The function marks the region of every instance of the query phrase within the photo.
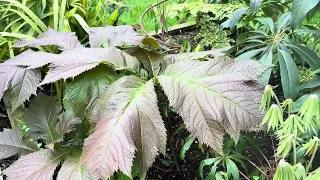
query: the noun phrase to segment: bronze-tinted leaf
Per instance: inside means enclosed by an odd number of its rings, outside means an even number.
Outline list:
[[[90,39],[90,47],[93,48],[101,47],[104,45],[103,44],[107,43],[109,47],[112,46],[119,46],[128,45],[126,44],[137,46],[142,45],[142,41],[144,37],[135,32],[132,26],[126,25],[122,25],[124,26],[116,26],[98,27],[90,28],[89,41]]]
[[[225,131],[235,139],[237,139],[241,130],[251,130],[258,129],[263,116],[259,109],[259,103],[264,90],[263,86],[257,83],[258,78],[268,67],[254,61],[242,61],[238,62],[226,57],[221,57],[215,59],[203,62],[199,61],[189,61],[179,62],[168,66],[166,70],[162,75],[157,77],[163,89],[169,100],[171,106],[175,107],[183,119],[189,131],[203,142],[218,151],[222,151],[223,137]]]
[[[40,46],[50,45],[54,45],[58,46],[60,50],[65,50],[72,49],[78,47],[82,46],[81,45],[76,36],[74,32],[58,32],[53,29],[49,28],[48,27],[48,31],[44,33],[39,35],[36,39],[32,40],[25,40],[19,41],[13,46],[15,47],[19,47],[19,48],[27,46],[31,47]]]
[[[87,165],[89,170],[96,179],[102,178],[103,179],[109,178],[115,171],[120,170],[128,176],[131,177],[131,168],[133,161],[135,150],[137,150],[137,158],[139,170],[142,178],[146,176],[147,169],[150,167],[159,151],[165,153],[166,137],[165,128],[157,106],[157,100],[152,81],[146,82],[134,76],[130,76],[121,78],[109,86],[99,100],[94,111],[97,124],[94,132],[85,140],[84,161]]]

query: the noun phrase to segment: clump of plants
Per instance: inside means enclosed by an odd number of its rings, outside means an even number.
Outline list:
[[[133,178],[132,169],[138,169],[139,176],[143,179],[147,176],[147,171],[159,153],[165,153],[167,136],[165,126],[168,107],[174,108],[184,121],[187,129],[198,139],[218,152],[222,152],[223,137],[226,132],[234,139],[238,139],[241,131],[258,130],[263,114],[259,109],[259,100],[262,96],[264,87],[257,80],[269,67],[254,61],[236,61],[228,57],[222,56],[222,52],[213,51],[167,55],[156,52],[147,46],[152,40],[139,35],[130,26],[104,27],[89,28],[89,47],[84,47],[73,33],[60,32],[50,29],[33,40],[18,41],[14,46],[23,50],[24,52],[0,64],[0,97],[4,100],[12,128],[0,132],[0,159],[20,154],[19,159],[3,172],[10,179],[32,178],[50,179],[56,170],[57,179],[106,179],[121,171],[124,175]],[[159,92],[164,92],[169,101],[169,105],[161,107],[163,97],[159,98]],[[207,57],[214,54],[214,58]],[[56,169],[61,163],[61,168]]]

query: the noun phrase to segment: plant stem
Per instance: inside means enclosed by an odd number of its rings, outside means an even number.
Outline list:
[[[59,102],[59,104],[62,108],[62,96],[60,86],[59,81],[55,81],[55,85],[56,89]]]
[[[309,170],[315,157],[316,152],[318,148],[318,142],[315,142],[317,143],[313,146],[315,147],[313,151],[312,155],[308,164],[306,168],[306,172],[309,172]]]
[[[172,138],[173,138],[172,135],[172,126],[170,114],[168,113],[167,117],[168,121],[168,138],[169,144],[172,154],[174,162],[174,163],[176,167],[177,172],[180,172],[179,164],[178,163],[177,156],[175,152],[175,149],[173,145]],[[169,111],[169,109],[166,110]]]
[[[297,160],[296,146],[295,138],[293,142],[292,141],[293,146],[293,150],[294,160],[294,166],[296,164]]]

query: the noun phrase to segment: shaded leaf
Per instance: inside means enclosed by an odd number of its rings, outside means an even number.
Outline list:
[[[37,147],[34,145],[33,147],[31,143],[26,142],[23,138],[23,136],[19,131],[11,129],[4,129],[4,131],[2,132],[0,132],[0,159],[4,159],[10,157],[14,155],[18,155],[28,153],[33,152],[37,150]]]
[[[60,50],[69,50],[75,48],[82,46],[81,45],[76,36],[74,32],[58,32],[53,29],[49,28],[48,28],[47,32],[40,34],[36,39],[32,40],[25,40],[19,41],[13,46],[15,47],[19,47],[19,48],[27,46],[30,47],[43,46],[50,45],[54,45],[58,46]]]
[[[300,86],[300,89],[309,89],[314,88],[320,86],[320,77],[315,78],[317,79],[313,79],[308,81]]]
[[[292,14],[290,22],[292,29],[296,29],[302,22],[309,11],[317,5],[320,1],[318,0],[293,0],[292,7]]]
[[[172,54],[166,55],[162,63],[163,68],[164,68],[169,65],[172,64],[182,61],[194,60],[211,56],[224,56],[224,54],[230,47],[225,47],[227,48],[216,49],[208,51],[194,52],[188,53]]]
[[[128,68],[135,70],[139,67],[139,63],[136,59],[125,52],[114,47],[107,48],[76,48],[71,50],[65,51],[58,56],[62,61],[51,62],[50,69],[45,78],[39,85],[39,86],[62,79],[66,79],[72,77],[74,77],[80,74],[97,66],[101,63],[110,64],[114,65],[117,69],[121,69]]]
[[[4,171],[5,175],[7,175],[7,179],[10,180],[24,179],[41,180],[45,180],[52,179],[53,174],[56,168],[60,162],[62,157],[71,152],[72,150],[70,149],[65,151],[57,152],[56,153],[51,150],[47,149],[44,149],[37,152],[32,153],[21,157]]]
[[[288,99],[295,99],[299,91],[298,86],[299,88],[299,73],[296,65],[290,54],[285,51],[281,50],[278,51],[278,55],[280,66],[280,71],[282,87],[286,87],[284,88],[283,89],[285,98]]]
[[[91,28],[89,29],[90,33],[89,32],[90,47],[93,48],[102,47],[103,44],[106,43],[110,46],[119,46],[128,45],[126,44],[137,46],[142,45],[142,41],[144,37],[135,32],[132,26],[126,25],[122,25],[124,26],[115,26],[97,27]]]
[[[272,33],[273,32],[274,34],[274,28],[275,30],[273,20],[272,19],[268,17],[269,18],[256,18],[257,22],[258,21],[270,29]]]
[[[250,0],[250,7],[253,15],[254,14],[259,10],[259,9],[262,3],[262,0]]]
[[[272,47],[270,47],[266,53],[260,58],[260,62],[264,64],[272,66],[270,65],[272,65],[273,55],[272,51]],[[260,81],[264,84],[268,84],[271,74],[272,70],[272,68],[271,68],[266,71],[265,71],[261,77]]]
[[[92,177],[85,166],[83,165],[81,161],[82,157],[81,151],[77,150],[65,160],[58,174],[57,179],[58,180],[90,180],[94,179]]]
[[[305,61],[309,65],[312,70],[316,70],[320,68],[320,57],[313,51],[307,47],[300,45],[299,45],[292,41],[288,41],[291,43],[286,46],[288,46],[295,52],[300,56],[301,62]]]
[[[83,117],[85,112],[93,102],[97,99],[107,86],[109,84],[118,79],[119,75],[117,76],[113,69],[109,67],[102,66],[98,66],[98,67],[92,70],[86,72],[75,78],[76,79],[67,85],[66,88],[63,103],[64,101],[65,108],[69,109],[78,117]]]
[[[89,170],[96,179],[108,179],[112,174],[118,170],[122,171],[127,176],[131,177],[131,168],[133,163],[134,153],[137,150],[136,158],[141,178],[145,177],[148,169],[152,164],[159,151],[164,153],[166,145],[166,137],[165,128],[157,106],[157,100],[152,81],[146,82],[134,76],[128,76],[119,79],[107,88],[97,103],[95,110],[92,112],[96,112],[95,120],[98,121],[94,132],[85,140],[84,161],[87,165]]]
[[[135,57],[142,62],[144,66],[148,71],[151,75],[155,76],[159,74],[161,65],[160,67],[161,62],[165,56],[165,55],[158,53],[154,51],[149,51],[145,49],[137,47],[133,48],[131,48],[125,51],[129,54]]]
[[[183,146],[180,151],[180,159],[183,160],[185,159],[185,155],[187,151],[188,151],[190,147],[193,143],[195,141],[195,137],[194,137],[190,135],[189,135],[184,144],[183,145]]]
[[[63,138],[65,134],[71,132],[73,129],[74,125],[81,123],[81,120],[79,118],[75,117],[71,111],[66,111],[62,113],[61,113],[59,117],[59,120],[56,126],[56,130],[60,137],[59,141],[63,141]]]
[[[220,25],[220,27],[221,29],[226,28],[230,28],[232,30],[234,28],[241,18],[245,13],[248,9],[248,7],[242,7],[242,8],[236,11],[232,16],[232,17],[227,20]]]
[[[256,82],[260,76],[268,67],[254,61],[240,61],[236,62],[230,58],[224,57],[220,57],[215,59],[204,62],[194,61],[187,61],[181,62],[168,66],[166,70],[162,75],[157,77],[163,89],[169,100],[171,106],[173,106],[182,117],[188,130],[201,141],[218,151],[221,152],[223,140],[224,131],[230,134],[234,139],[238,139],[241,130],[254,130],[259,128],[259,124],[263,116],[259,109],[259,102],[262,96],[264,88]]]
[[[58,104],[57,98],[55,97],[51,97],[43,95],[41,95],[36,98],[37,99],[31,100],[31,104],[30,108],[27,108],[25,112],[25,121],[26,125],[30,128],[31,135],[36,138],[38,139],[42,139],[48,144],[54,142],[59,139],[59,135],[57,132],[56,128],[58,121],[59,114],[61,110],[61,109]]]
[[[32,94],[36,94],[37,87],[36,84],[38,84],[40,80],[41,76],[40,72],[37,70],[28,70],[22,67],[13,66],[4,64],[3,62],[0,66],[0,99],[1,99],[5,91],[9,90],[8,95],[10,100],[11,110],[13,111],[21,105],[24,101],[29,99],[29,98]]]

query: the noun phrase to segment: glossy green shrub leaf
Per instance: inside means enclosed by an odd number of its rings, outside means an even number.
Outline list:
[[[228,177],[231,177],[229,178],[233,177],[235,179],[239,179],[239,171],[236,165],[232,160],[228,159],[226,161],[227,171]]]
[[[220,163],[222,161],[221,158],[210,158],[208,159],[202,160],[199,167],[199,173],[201,178],[203,179],[203,170],[204,166],[206,166],[211,165],[215,163],[216,164]]]
[[[262,0],[250,0],[250,7],[252,14],[258,13],[257,12],[259,9],[262,3]]]
[[[282,87],[284,87],[286,88],[283,88],[285,98],[290,99],[295,99],[299,91],[298,86],[299,88],[299,75],[297,67],[295,63],[290,54],[285,51],[281,50],[278,51],[278,55],[280,66],[280,71]]]
[[[220,28],[228,28],[233,29],[239,21],[244,14],[245,14],[248,9],[248,7],[242,7],[242,8],[238,10],[233,14],[231,18],[222,23]]]
[[[188,135],[188,137],[183,145],[183,146],[180,151],[180,159],[183,160],[185,159],[185,155],[187,151],[188,151],[190,147],[193,143],[195,141],[195,137],[194,137],[190,135],[189,137]]]
[[[318,0],[293,0],[292,9],[292,14],[290,23],[292,28],[292,29],[296,29],[302,22],[309,11],[315,7],[320,1]]]

